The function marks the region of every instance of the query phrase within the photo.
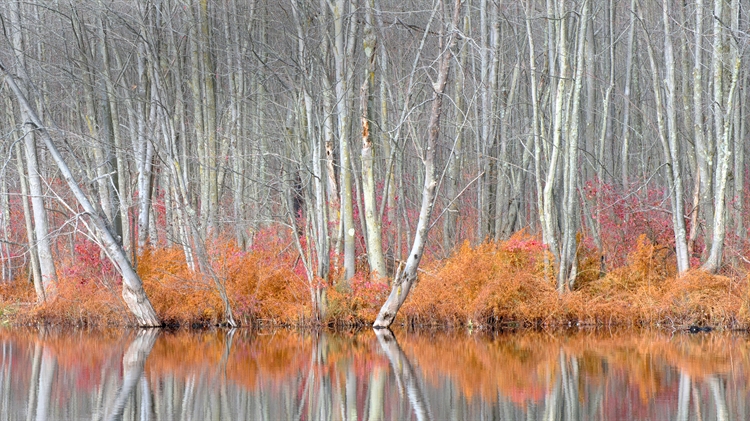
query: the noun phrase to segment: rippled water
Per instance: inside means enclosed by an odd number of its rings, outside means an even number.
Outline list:
[[[498,334],[377,332],[339,333],[246,330],[197,332],[165,332],[156,330],[100,332],[0,329],[0,421],[29,420],[419,420],[746,420],[750,415],[748,370],[750,366],[750,343],[744,334],[717,333],[622,332],[559,334],[532,332]]]

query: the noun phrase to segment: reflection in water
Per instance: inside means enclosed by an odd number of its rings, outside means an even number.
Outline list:
[[[211,332],[107,331],[103,332],[0,330],[0,421],[63,420],[306,420],[559,420],[634,420],[643,419],[706,420],[745,420],[748,413],[748,369],[750,365],[750,344],[745,336],[715,333],[708,335],[670,335],[652,332],[558,335],[536,332],[490,335],[391,332],[386,330],[341,334],[290,331],[260,332],[243,329]]]
[[[433,418],[429,409],[429,404],[423,393],[419,378],[408,359],[399,346],[392,332],[386,329],[377,329],[375,332],[381,347],[388,358],[402,395],[405,387],[410,403],[414,410],[417,420],[432,420]]]
[[[158,330],[154,329],[141,329],[125,353],[122,360],[123,377],[122,384],[119,389],[113,405],[113,411],[107,420],[114,421],[118,421],[123,419],[124,410],[126,405],[134,391],[135,387],[143,378],[144,364],[155,343],[158,334]],[[150,394],[146,383],[141,382],[144,385],[142,397],[142,408],[150,408]]]

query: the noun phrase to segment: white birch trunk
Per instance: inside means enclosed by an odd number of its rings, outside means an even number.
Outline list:
[[[702,269],[715,273],[720,269],[722,262],[727,217],[726,206],[726,194],[732,147],[732,123],[736,98],[735,94],[739,79],[741,59],[736,41],[731,40],[731,50],[727,60],[732,66],[731,82],[728,91],[724,94],[719,77],[715,76],[714,89],[719,91],[715,96],[715,100],[719,99],[721,103],[719,108],[713,111],[722,114],[714,119],[722,125],[716,128],[717,161],[714,184],[715,188],[713,201],[714,205],[711,246],[708,258],[704,264]],[[733,0],[730,20],[733,31],[738,27],[739,11],[737,0]],[[721,0],[717,0],[714,12],[717,16],[721,16]],[[718,66],[724,67],[724,60],[718,59],[713,61]],[[721,47],[715,48],[714,53],[724,55]],[[715,37],[723,38],[722,29],[720,33],[714,33]],[[715,70],[715,74],[722,72]],[[740,178],[745,174],[738,174]]]
[[[362,187],[364,203],[365,219],[367,234],[367,250],[371,273],[376,278],[387,276],[382,247],[382,236],[381,225],[376,202],[374,167],[375,156],[374,145],[371,137],[370,116],[370,106],[372,102],[373,88],[375,76],[375,50],[377,46],[373,25],[372,0],[368,0],[368,4],[365,11],[364,52],[367,63],[365,78],[360,90],[361,125],[362,143],[361,155],[362,169]]]
[[[430,221],[435,201],[437,182],[435,171],[435,157],[440,128],[440,120],[442,113],[442,101],[449,74],[452,51],[456,43],[456,33],[460,19],[461,0],[455,0],[452,21],[447,38],[441,45],[445,45],[440,60],[437,78],[433,86],[432,106],[429,120],[426,146],[424,150],[423,163],[425,172],[421,207],[415,236],[411,250],[403,270],[396,275],[388,298],[381,308],[373,326],[377,328],[387,328],[393,323],[398,311],[406,299],[411,288],[417,277],[417,270],[424,251],[430,226]]]
[[[48,151],[55,162],[63,178],[66,182],[85,213],[94,224],[99,238],[103,243],[104,250],[123,277],[122,290],[123,299],[137,320],[140,327],[148,327],[159,326],[160,322],[142,286],[141,280],[131,265],[122,247],[114,236],[105,220],[96,212],[89,199],[79,186],[68,166],[54,144],[52,138],[23,93],[17,85],[14,77],[8,73],[5,67],[0,63],[0,70],[6,77],[6,81],[13,91],[21,107],[25,109],[32,127],[42,138]]]
[[[52,253],[46,209],[44,203],[44,193],[41,173],[38,161],[35,128],[29,122],[33,120],[30,111],[21,104],[20,110],[24,136],[23,140],[28,176],[28,183],[34,222],[35,242],[30,243],[30,246],[35,248],[39,261],[41,279],[45,295],[36,297],[39,301],[43,301],[47,296],[54,294],[53,289],[57,282],[57,275]],[[25,43],[21,10],[22,4],[18,1],[11,1],[11,26],[14,30],[11,35],[14,52],[21,80],[21,85],[16,84],[15,80],[10,81],[18,91],[16,95],[28,96],[27,85],[30,79],[26,68],[25,53]],[[3,67],[2,72],[7,72]]]

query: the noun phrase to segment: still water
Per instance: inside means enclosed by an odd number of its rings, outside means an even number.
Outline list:
[[[561,333],[531,332],[489,334],[367,331],[352,333],[332,333],[288,330],[266,331],[245,330],[188,332],[140,331],[0,330],[0,421],[33,420],[508,420],[746,420],[750,414],[750,338],[744,334],[623,331]]]

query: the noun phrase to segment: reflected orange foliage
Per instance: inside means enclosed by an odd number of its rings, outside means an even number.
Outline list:
[[[473,336],[462,334],[448,334],[449,338],[445,339],[445,334],[438,334],[436,339],[432,334],[416,334],[403,338],[399,334],[399,342],[403,350],[413,361],[422,362],[419,366],[427,379],[437,385],[441,381],[441,377],[448,376],[457,383],[467,398],[478,396],[487,401],[496,401],[499,392],[519,403],[541,400],[550,388],[558,369],[560,347],[557,345],[558,339],[546,334],[534,332],[528,332],[520,335],[501,335],[490,338],[483,336]],[[446,347],[447,342],[452,346]]]
[[[431,384],[440,388],[448,377],[468,399],[476,398],[495,403],[501,395],[522,406],[544,400],[563,376],[579,386],[603,385],[611,381],[623,381],[634,387],[644,404],[674,385],[676,372],[684,372],[697,382],[716,375],[732,378],[737,385],[749,384],[747,368],[750,364],[750,342],[744,334],[718,333],[693,335],[660,331],[600,331],[551,333],[525,330],[519,333],[471,334],[444,331],[415,333],[397,332],[398,343],[412,365]],[[227,381],[251,390],[283,384],[301,379],[319,381],[323,376],[344,385],[346,373],[352,369],[358,384],[367,384],[372,373],[378,370],[391,371],[387,357],[381,352],[378,340],[371,331],[333,334],[319,332],[286,330],[262,331],[239,329],[232,336],[225,331],[180,331],[160,333],[145,363],[145,375],[154,385],[168,375],[185,381],[197,376],[212,384]],[[136,334],[117,330],[86,331],[19,329],[11,330],[0,329],[0,343],[10,342],[22,352],[14,353],[14,360],[28,368],[35,350],[52,356],[66,379],[75,382],[77,390],[93,390],[101,385],[108,373],[120,373],[123,356]],[[748,393],[750,387],[746,386],[737,393]],[[30,370],[23,369],[21,376],[29,375]]]
[[[399,343],[413,362],[417,362],[428,380],[437,386],[447,376],[455,382],[467,397],[478,396],[487,401],[496,401],[499,393],[520,405],[540,401],[550,392],[561,373],[561,364],[577,364],[579,371],[578,384],[603,384],[608,378],[619,377],[636,386],[643,403],[647,403],[658,393],[662,393],[671,368],[685,372],[698,381],[714,375],[730,375],[736,379],[748,378],[744,369],[750,362],[750,344],[745,337],[728,334],[695,335],[685,334],[672,335],[662,332],[597,332],[554,335],[523,330],[524,332],[491,336],[456,333],[420,334],[399,335]]]

